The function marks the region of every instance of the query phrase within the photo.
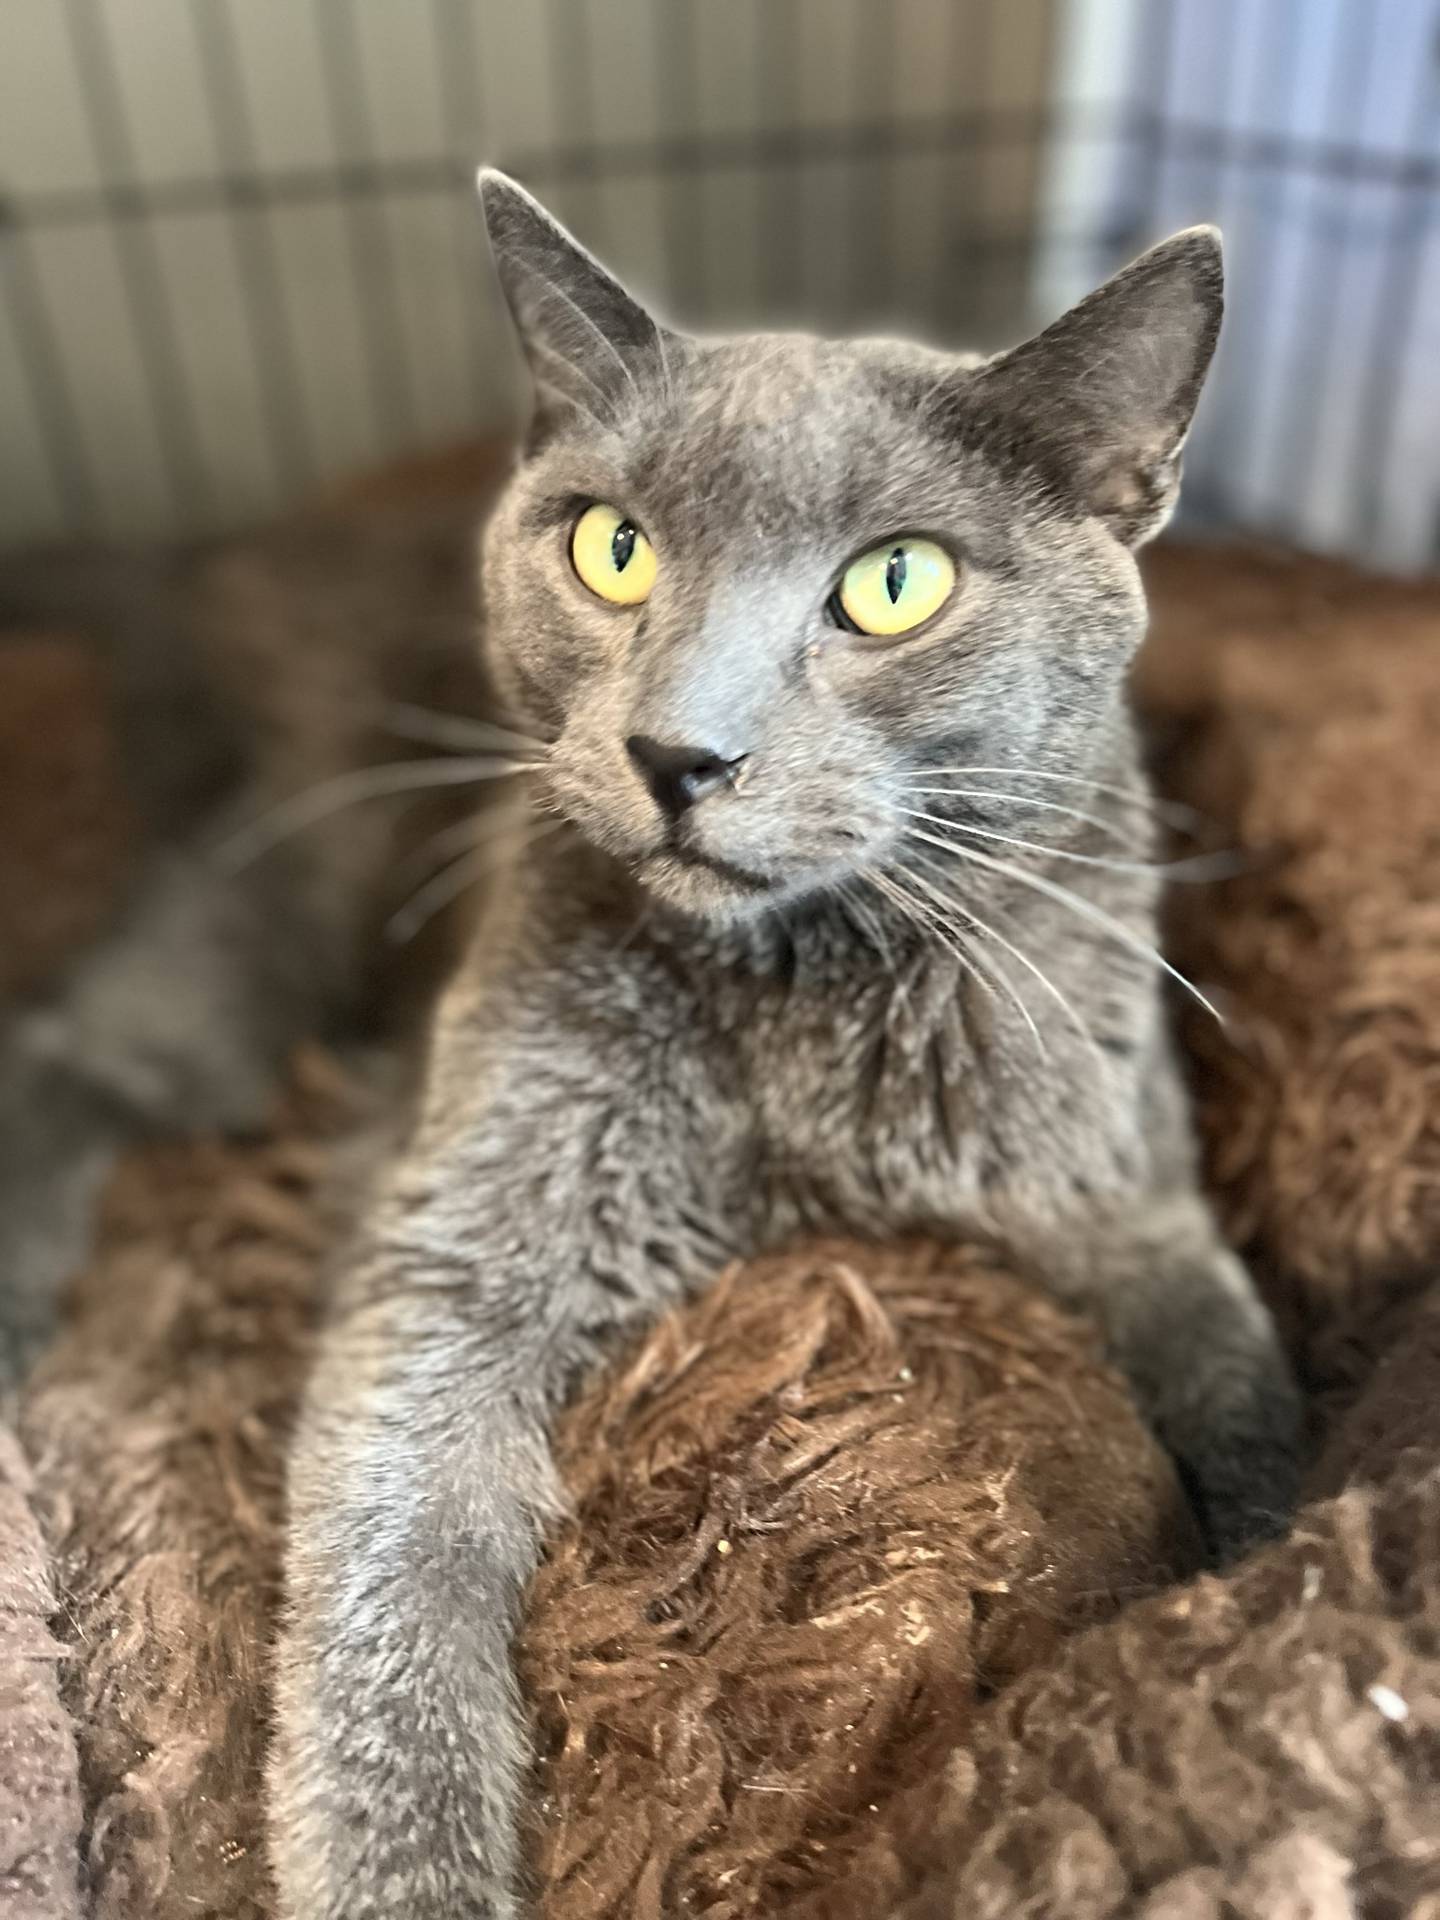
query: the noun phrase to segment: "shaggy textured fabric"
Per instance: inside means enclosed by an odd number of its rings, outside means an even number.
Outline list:
[[[533,1590],[525,1666],[543,1757],[539,1859],[547,1920],[655,1920],[684,1913],[780,1913],[804,1890],[843,1878],[859,1830],[896,1792],[930,1775],[967,1728],[977,1700],[1051,1648],[1064,1631],[1196,1560],[1196,1545],[1171,1467],[1141,1427],[1122,1386],[1099,1367],[1091,1334],[976,1254],[921,1246],[878,1250],[835,1244],[753,1263],[668,1323],[574,1409],[561,1432],[560,1465],[577,1507]]]
[[[1241,1048],[1191,1028],[1211,1170],[1229,1224],[1280,1301],[1329,1411],[1360,1395],[1329,1436],[1296,1534],[1231,1575],[1145,1596],[1168,1555],[1185,1551],[1170,1475],[1076,1327],[972,1253],[824,1248],[732,1276],[598,1379],[567,1417],[561,1451],[577,1508],[533,1594],[524,1656],[540,1732],[548,1920],[612,1915],[1011,1920],[1436,1920],[1440,1913],[1440,1298],[1421,1295],[1440,1263],[1435,1177],[1435,766],[1424,723],[1440,698],[1434,595],[1266,561],[1162,554],[1155,560],[1159,633],[1142,691],[1164,728],[1169,785],[1261,861],[1226,887],[1183,896],[1176,931],[1188,969],[1228,998]],[[257,1800],[266,1628],[275,1592],[282,1446],[335,1216],[327,1184],[348,1153],[353,1100],[313,1062],[275,1139],[149,1152],[126,1169],[64,1335],[29,1391],[22,1426],[53,1551],[82,1769],[85,1869],[104,1920],[266,1915]]]
[[[1417,1300],[1391,1312],[1371,1329],[1379,1359],[1367,1371],[1366,1385],[1331,1432],[1309,1475],[1310,1490],[1316,1497],[1337,1495],[1348,1488],[1381,1486],[1398,1471],[1422,1468],[1427,1459],[1440,1459],[1437,1422],[1440,1418],[1440,1282],[1436,1282]]]
[[[547,1917],[814,1914],[816,1920],[1145,1914],[1148,1920],[1324,1920],[1424,1910],[1378,1899],[1424,1887],[1440,1853],[1440,1671],[1440,1297],[1406,1325],[1320,1469],[1350,1490],[1307,1513],[1293,1538],[1236,1575],[1135,1604],[1052,1659],[1060,1635],[1146,1587],[1187,1542],[1172,1479],[1078,1327],[972,1254],[828,1247],[745,1270],[663,1326],[572,1410],[561,1433],[561,1461],[578,1506],[533,1594],[525,1660],[543,1749],[541,1855]],[[31,1391],[26,1418],[65,1594],[96,1914],[258,1920],[269,1911],[258,1842],[263,1648],[277,1581],[282,1437],[307,1346],[315,1276],[334,1235],[326,1187],[349,1097],[313,1062],[275,1142],[150,1153],[117,1182],[76,1325]],[[1308,1876],[1320,1890],[1309,1908],[1279,1902]],[[1359,1866],[1366,1903],[1339,1904]]]
[[[757,1263],[660,1327],[562,1423],[557,1454],[577,1507],[538,1586],[524,1655],[546,1760],[540,1795],[565,1816],[547,1829],[548,1915],[659,1915],[716,1899],[768,1904],[836,1868],[855,1815],[936,1767],[987,1693],[1074,1626],[1192,1562],[1196,1543],[1171,1469],[1096,1356],[1093,1335],[978,1256],[919,1247],[881,1250],[835,1246]],[[23,1421],[63,1585],[96,1915],[259,1919],[267,1911],[258,1801],[265,1645],[277,1588],[284,1433],[308,1347],[317,1276],[334,1236],[335,1129],[354,1099],[312,1059],[275,1141],[156,1150],[132,1160],[110,1194],[99,1251],[74,1302],[72,1328],[31,1383]]]
[[[95,1920],[260,1920],[270,1909],[259,1839],[264,1666],[277,1591],[285,1429],[302,1380],[319,1263],[336,1224],[325,1198],[340,1124],[354,1100],[318,1055],[307,1059],[275,1139],[250,1146],[209,1144],[149,1150],[130,1159],[108,1194],[97,1256],[76,1287],[67,1332],[29,1385],[22,1424],[64,1604],[61,1624],[70,1648],[65,1695],[77,1727],[85,1811],[85,1868]]]
[[[56,1669],[65,1650],[49,1629],[56,1602],[46,1550],[29,1505],[31,1474],[12,1435],[0,1430],[0,1913],[8,1920],[71,1920],[80,1913],[77,1867],[80,1832],[80,1800],[74,1730],[60,1698]]]
[[[1173,945],[1182,966],[1223,997],[1231,1032],[1186,1017],[1212,1180],[1230,1235],[1267,1287],[1320,1386],[1348,1373],[1345,1351],[1363,1320],[1440,1270],[1440,963],[1440,593],[1434,583],[1381,582],[1336,565],[1178,548],[1157,550],[1149,566],[1156,623],[1140,684],[1145,705],[1164,731],[1163,782],[1252,858],[1252,870],[1217,888],[1173,890]]]
[[[1440,1363],[1440,1290],[1418,1309],[1427,1330],[1417,1342],[1401,1327],[1393,1357],[1335,1436],[1326,1473],[1347,1489],[1304,1510],[1288,1540],[1263,1551],[1227,1580],[1209,1578],[1135,1606],[1109,1625],[1082,1635],[999,1698],[937,1780],[909,1797],[833,1895],[795,1909],[808,1920],[857,1920],[885,1911],[899,1920],[1375,1920],[1431,1920],[1440,1910]],[[1398,1409],[1408,1443],[1397,1449],[1391,1425]]]

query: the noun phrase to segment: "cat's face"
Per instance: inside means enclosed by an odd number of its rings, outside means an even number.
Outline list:
[[[1145,614],[1131,547],[1161,524],[1174,497],[1178,452],[1218,324],[1218,257],[1213,236],[1187,235],[1151,255],[1029,347],[985,365],[903,343],[764,336],[698,342],[661,329],[511,182],[487,174],[484,198],[498,265],[536,376],[539,404],[527,453],[485,536],[485,590],[491,663],[510,701],[554,740],[542,778],[552,802],[658,897],[691,912],[734,918],[903,862],[928,812],[953,817],[957,803],[990,822],[1022,817],[1002,792],[1035,792],[1034,772],[1084,776],[1088,746],[1112,710]],[[925,769],[955,790],[969,766],[989,797],[925,796]]]

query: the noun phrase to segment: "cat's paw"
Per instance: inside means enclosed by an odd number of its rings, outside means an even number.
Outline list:
[[[1183,1422],[1161,1423],[1162,1437],[1170,1448],[1216,1566],[1228,1566],[1253,1547],[1286,1534],[1297,1506],[1303,1463],[1303,1417],[1300,1397],[1286,1364],[1275,1353],[1262,1368],[1228,1384],[1229,1392],[1214,1392],[1198,1407],[1190,1400]]]

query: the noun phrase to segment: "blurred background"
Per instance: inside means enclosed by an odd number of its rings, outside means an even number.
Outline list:
[[[1433,564],[1440,541],[1440,7],[1436,0],[287,0],[3,0],[0,30],[0,542],[79,534],[167,536],[216,532],[266,516],[336,475],[504,424],[516,409],[516,360],[483,260],[471,182],[480,157],[514,170],[625,277],[679,321],[699,327],[802,320],[828,330],[895,327],[953,343],[999,344],[1039,325],[1149,240],[1190,221],[1217,219],[1227,232],[1233,299],[1221,358],[1195,434],[1185,506],[1191,523],[1253,532],[1407,571]]]

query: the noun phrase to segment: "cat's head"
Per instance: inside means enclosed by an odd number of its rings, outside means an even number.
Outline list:
[[[533,374],[536,407],[518,471],[487,528],[484,558],[488,645],[501,688],[554,742],[543,777],[553,804],[660,898],[692,912],[727,918],[826,888],[901,857],[926,769],[1031,769],[978,784],[1033,793],[1046,772],[1082,782],[1118,712],[1125,668],[1143,629],[1144,605],[1132,550],[1165,523],[1177,493],[1180,451],[1221,322],[1222,280],[1218,235],[1198,228],[1158,246],[1029,343],[987,361],[891,340],[833,341],[793,334],[694,339],[662,326],[513,181],[486,171],[481,190],[495,261]]]

